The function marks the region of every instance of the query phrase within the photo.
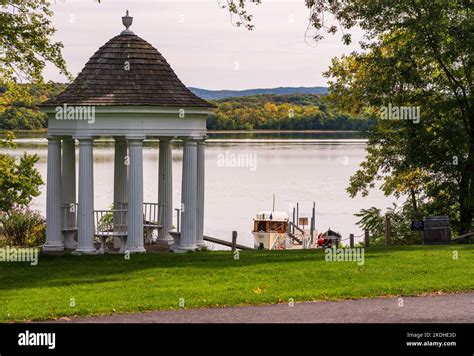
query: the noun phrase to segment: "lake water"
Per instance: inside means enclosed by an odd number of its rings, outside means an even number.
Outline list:
[[[246,134],[233,133],[229,134],[210,134],[206,150],[205,235],[230,240],[232,230],[238,231],[238,243],[253,246],[252,220],[258,211],[271,210],[273,193],[276,198],[275,211],[287,211],[291,217],[293,207],[298,201],[300,206],[300,217],[311,216],[312,201],[316,202],[316,228],[320,231],[325,231],[329,228],[338,231],[346,238],[351,233],[362,236],[363,232],[355,223],[359,219],[353,215],[361,209],[375,206],[384,210],[391,205],[394,199],[385,197],[379,190],[373,190],[367,198],[350,198],[346,192],[350,176],[354,173],[365,156],[366,141],[355,134],[288,133]],[[112,141],[98,141],[94,147],[94,177],[95,209],[109,209],[113,199],[113,175],[114,153]],[[146,142],[144,150],[144,201],[157,202],[158,152],[158,143]],[[12,154],[18,155],[25,151],[38,154],[40,158],[37,167],[46,181],[47,141],[43,138],[25,138],[18,140],[19,146]],[[173,170],[174,208],[179,207],[181,186],[182,147],[178,141],[173,147]],[[252,160],[247,167],[232,167],[232,155],[245,155]],[[33,207],[45,214],[46,195],[43,185],[42,195],[34,199]],[[176,212],[173,220],[176,224]]]

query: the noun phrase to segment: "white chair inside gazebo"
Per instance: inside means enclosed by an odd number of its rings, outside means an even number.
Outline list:
[[[122,252],[126,245],[127,231],[127,209],[114,209],[116,208],[108,210],[94,210],[94,220],[95,224],[94,229],[94,237],[100,240],[99,254],[103,254],[108,251],[107,244],[107,240],[117,238],[121,240],[120,248],[120,252]]]
[[[103,254],[109,250],[107,246],[108,240],[112,240],[119,239],[119,252],[122,253],[125,249],[128,229],[127,222],[128,203],[116,203],[113,209],[105,210],[94,210],[94,219],[95,223],[94,232],[94,237],[98,238],[100,243],[99,253]],[[143,222],[145,243],[152,244],[157,239],[153,237],[155,231],[158,232],[162,225],[163,204],[145,202],[143,205]]]

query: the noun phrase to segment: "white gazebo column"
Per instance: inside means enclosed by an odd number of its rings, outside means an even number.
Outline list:
[[[114,164],[114,209],[125,209],[127,201],[128,168],[127,151],[127,142],[125,137],[115,137]],[[123,214],[117,213],[113,216],[114,222],[114,227],[125,222],[123,219]],[[121,248],[121,239],[116,237],[114,239],[114,248]]]
[[[129,156],[128,209],[128,228],[127,245],[126,250],[132,253],[141,252],[141,253],[146,252],[144,248],[143,214],[143,138],[128,138]]]
[[[84,254],[92,254],[97,253],[94,244],[94,190],[93,167],[93,139],[90,137],[79,137],[79,188],[78,211],[78,245],[76,252]]]
[[[197,213],[196,215],[197,197],[197,145],[196,140],[189,138],[184,138],[183,159],[182,188],[181,200],[182,202],[182,210],[181,212],[182,218],[180,240],[179,246],[174,248],[174,252],[185,252],[189,250],[195,250],[197,247],[196,243],[197,227]]]
[[[172,181],[172,156],[171,137],[159,137],[159,161],[158,184],[158,203],[162,205],[161,227],[158,232],[157,244],[167,247],[170,247],[174,241],[169,232],[172,228],[173,211],[172,194],[173,196]]]
[[[64,249],[63,238],[61,231],[61,138],[52,136],[48,138],[47,176],[47,195],[46,218],[47,222],[46,233],[46,242],[44,246],[44,251],[61,251]]]
[[[77,249],[77,241],[74,239],[77,233],[76,226],[76,166],[75,145],[75,141],[71,136],[63,138],[62,151],[62,212],[62,218],[65,220],[61,222],[65,228],[63,232],[64,238],[64,247],[70,249]]]
[[[197,207],[196,211],[197,217],[197,228],[196,243],[198,247],[204,246],[203,234],[204,230],[204,207],[205,185],[205,139],[198,141],[197,146]]]

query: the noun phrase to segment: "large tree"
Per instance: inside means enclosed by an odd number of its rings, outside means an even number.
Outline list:
[[[332,34],[342,29],[344,43],[351,43],[350,30],[357,26],[365,30],[365,38],[362,44],[362,51],[334,60],[331,67],[326,74],[331,78],[329,99],[342,110],[358,113],[365,112],[378,117],[378,109],[389,104],[401,106],[419,106],[421,110],[420,123],[380,120],[369,141],[367,158],[352,178],[349,189],[350,194],[367,193],[377,180],[383,180],[385,192],[408,196],[415,211],[419,202],[430,204],[434,212],[449,212],[455,207],[461,233],[471,231],[474,210],[474,105],[472,72],[474,48],[474,5],[472,0],[306,0],[305,5],[311,9],[310,23],[318,32],[313,40],[322,40],[324,31]],[[238,15],[249,1],[227,1],[233,4],[228,10]],[[326,26],[324,20],[330,12],[336,20],[334,25]]]
[[[55,30],[51,23],[50,0],[0,0],[0,86],[6,87],[4,94],[8,99],[9,103],[19,100],[28,101],[31,97],[26,86],[21,84],[30,83],[43,83],[42,72],[47,62],[54,64],[62,74],[69,75],[66,65],[61,53],[62,43],[52,41]]]

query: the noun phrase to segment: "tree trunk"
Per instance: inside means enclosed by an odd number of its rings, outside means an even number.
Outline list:
[[[415,213],[416,211],[417,213],[418,209],[417,203],[415,190],[412,188],[410,188],[410,191],[412,203]]]
[[[474,110],[472,107],[468,112],[469,117],[468,118],[470,125],[470,134],[467,161],[462,174],[460,185],[460,233],[463,234],[471,233],[474,205]]]

